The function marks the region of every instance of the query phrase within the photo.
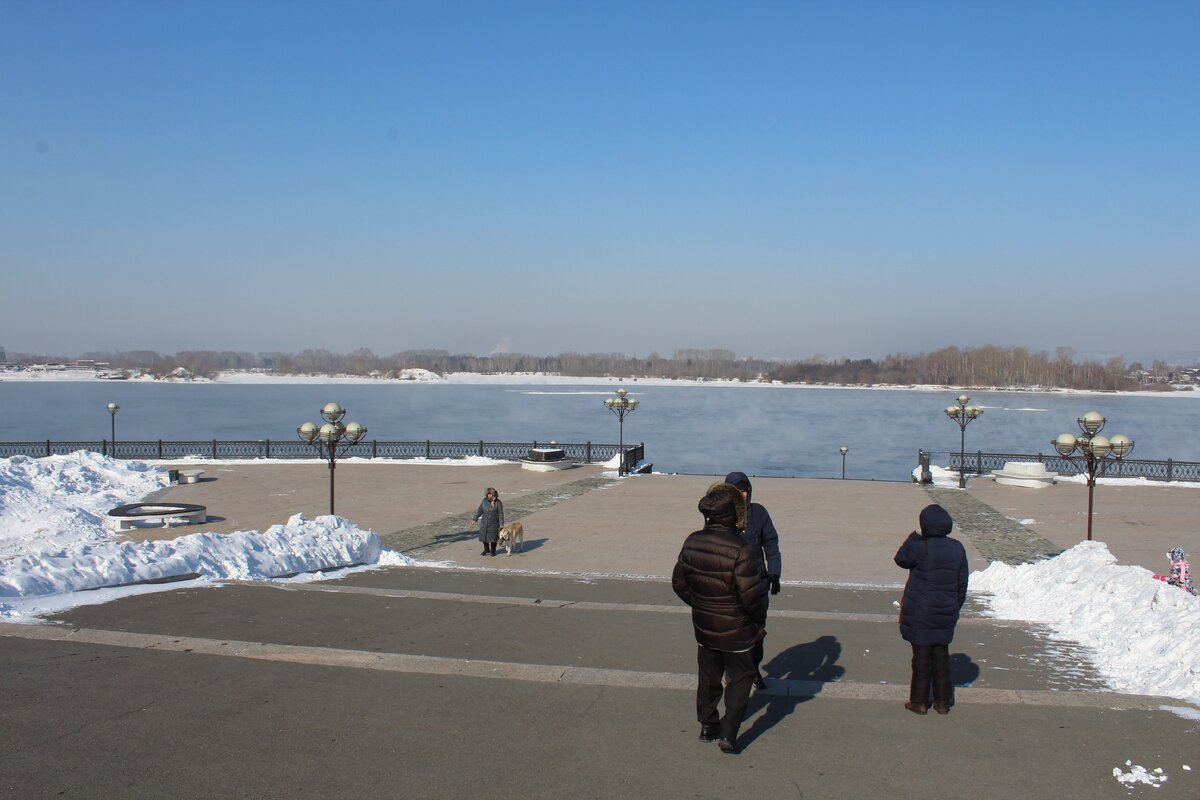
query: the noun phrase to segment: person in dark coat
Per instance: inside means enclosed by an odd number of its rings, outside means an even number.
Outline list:
[[[723,483],[712,486],[697,505],[705,520],[704,528],[689,535],[683,545],[672,574],[672,586],[679,598],[691,608],[694,633],[697,643],[698,680],[696,697],[697,717],[701,725],[700,742],[717,741],[722,752],[737,754],[737,739],[756,672],[752,651],[765,635],[768,584],[752,551],[738,533],[745,523],[745,502],[739,489]],[[719,716],[718,704],[722,696],[722,676],[729,674],[724,689],[724,717]]]
[[[488,487],[474,517],[474,521],[479,523],[479,539],[483,544],[482,556],[495,556],[496,552],[499,530],[504,524],[504,508],[495,488]]]
[[[771,596],[780,593],[781,557],[778,541],[778,535],[768,510],[761,504],[752,502],[752,485],[746,473],[734,471],[726,476],[725,483],[732,485],[741,491],[746,504],[746,523],[739,533],[755,555],[758,566],[769,582]],[[764,655],[761,639],[754,649],[756,675],[754,685],[756,689],[766,689],[766,681],[760,670]]]
[[[932,504],[921,510],[919,518],[920,532],[912,531],[895,556],[895,564],[910,571],[901,602],[900,629],[902,637],[912,645],[912,675],[909,700],[904,707],[917,714],[927,714],[932,683],[933,708],[940,714],[949,714],[951,695],[949,648],[967,591],[968,567],[965,550],[961,542],[948,537],[954,525],[951,516],[940,505]]]

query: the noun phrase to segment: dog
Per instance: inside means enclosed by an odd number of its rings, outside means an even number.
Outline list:
[[[511,556],[514,549],[520,551],[523,544],[523,527],[522,523],[518,521],[504,526],[499,529],[498,536],[498,546],[503,547],[506,551],[506,555]]]

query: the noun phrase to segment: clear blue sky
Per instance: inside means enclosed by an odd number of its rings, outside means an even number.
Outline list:
[[[454,2],[355,2],[4,0],[0,7],[0,244],[5,290],[0,347],[70,355],[92,350],[404,350],[671,353],[678,348],[720,348],[763,357],[875,357],[957,344],[1073,348],[1078,355],[1200,356],[1196,319],[1200,280],[1200,2]]]

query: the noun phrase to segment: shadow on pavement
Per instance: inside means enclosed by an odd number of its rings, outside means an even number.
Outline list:
[[[478,538],[479,534],[478,529],[471,529],[462,531],[443,534],[437,534],[433,536],[434,543],[440,544],[463,541],[471,539]]]
[[[836,681],[844,675],[845,669],[836,663],[841,655],[841,645],[835,636],[824,635],[811,642],[796,645],[780,653],[763,665],[763,674],[770,679],[824,683]],[[751,717],[765,707],[765,712],[755,720],[751,727],[738,737],[739,745],[744,748],[783,719],[792,713],[798,704],[806,701],[819,692],[819,688],[810,696],[790,696],[756,693],[751,697],[747,707],[746,716]]]
[[[524,552],[538,549],[547,543],[549,538],[543,538],[539,539],[526,539],[518,549],[514,550],[514,554],[519,554]]]
[[[978,665],[967,655],[963,653],[953,653],[950,658],[950,671],[952,684],[959,688],[968,688],[979,678],[981,671]]]

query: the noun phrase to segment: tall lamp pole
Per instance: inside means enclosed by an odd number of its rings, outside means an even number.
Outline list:
[[[839,449],[842,460],[842,470],[841,479],[845,480],[845,470],[846,456],[848,452],[848,447],[842,445]]]
[[[625,454],[623,443],[623,422],[626,415],[633,412],[638,407],[639,401],[634,398],[628,398],[626,389],[622,387],[616,390],[616,398],[609,398],[604,401],[605,406],[617,416],[619,421],[619,448],[620,454],[618,471],[619,477],[627,474]]]
[[[959,488],[965,488],[966,484],[965,475],[965,429],[970,422],[983,414],[983,409],[976,406],[968,406],[970,398],[965,394],[961,394],[957,399],[956,405],[949,406],[944,410],[948,417],[960,427],[960,455]]]
[[[329,515],[335,514],[335,473],[338,445],[350,446],[359,442],[367,432],[367,428],[354,421],[344,426],[341,421],[346,412],[338,403],[331,402],[322,407],[321,416],[326,422],[319,426],[311,422],[306,422],[297,428],[297,433],[302,440],[315,447],[328,462],[329,476]]]
[[[1082,431],[1081,435],[1062,433],[1052,443],[1061,456],[1087,476],[1088,493],[1087,540],[1092,541],[1093,505],[1096,477],[1101,476],[1110,463],[1123,459],[1134,448],[1134,440],[1120,434],[1109,437],[1098,435],[1106,423],[1106,418],[1097,411],[1089,411],[1076,421]],[[1070,458],[1077,448],[1082,453],[1082,459],[1078,460]]]
[[[111,431],[112,457],[116,459],[115,419],[116,415],[119,409],[119,405],[114,402],[107,403],[107,409],[111,416]]]

